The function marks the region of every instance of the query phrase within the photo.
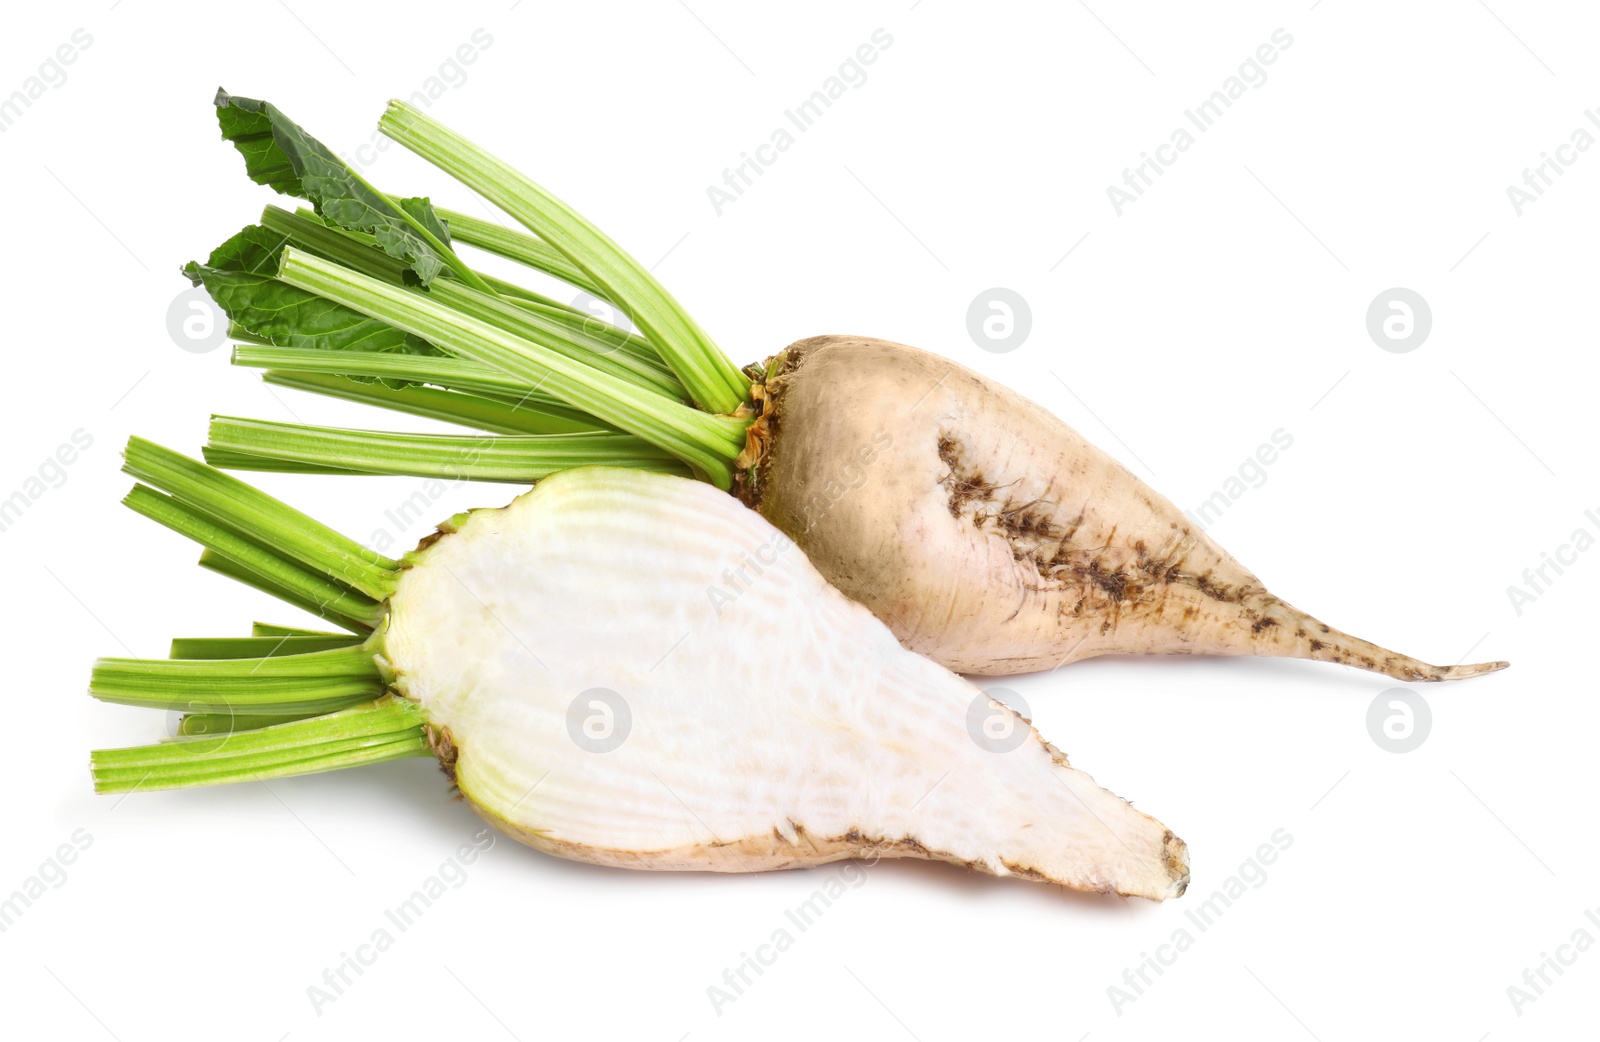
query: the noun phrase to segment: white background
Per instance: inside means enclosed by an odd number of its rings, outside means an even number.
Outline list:
[[[1593,551],[1517,613],[1506,591],[1600,509],[1593,459],[1594,273],[1600,149],[1585,153],[1520,217],[1505,192],[1600,105],[1593,14],[1576,4],[1310,2],[1227,5],[865,3],[435,4],[170,4],[127,1],[22,6],[0,32],[0,97],[19,87],[79,27],[93,37],[67,73],[0,135],[6,219],[3,497],[81,427],[94,445],[4,533],[8,720],[0,896],[24,884],[78,828],[93,844],[0,937],[0,983],[9,1033],[89,1038],[611,1037],[1146,1038],[1568,1038],[1593,1025],[1600,950],[1587,951],[1519,1016],[1506,989],[1581,928],[1600,941],[1594,812]],[[342,153],[367,143],[386,98],[415,92],[480,27],[493,42],[430,110],[558,192],[647,262],[734,357],[749,361],[817,332],[875,334],[941,351],[1044,402],[1182,506],[1195,507],[1281,426],[1294,444],[1211,530],[1280,594],[1339,626],[1437,662],[1507,657],[1511,671],[1426,691],[1433,731],[1414,753],[1387,753],[1367,733],[1367,707],[1395,682],[1335,666],[1277,661],[1104,660],[1005,682],[1080,766],[1188,839],[1195,870],[1189,896],[1163,905],[1090,896],[910,862],[875,866],[738,999],[716,1011],[706,992],[839,868],[756,877],[654,876],[570,865],[502,841],[334,1002],[316,1011],[306,992],[480,827],[426,759],[261,786],[97,799],[85,771],[88,749],[155,740],[162,715],[92,702],[82,692],[95,654],[161,655],[171,635],[229,635],[297,613],[194,567],[195,547],[121,508],[118,448],[132,431],[196,453],[209,412],[349,425],[428,426],[288,391],[273,395],[225,354],[182,351],[166,332],[179,267],[253,219],[272,194],[247,182],[208,105],[215,86],[272,100]],[[881,26],[894,40],[854,88],[719,217],[705,192]],[[1280,27],[1294,43],[1145,195],[1118,217],[1105,192]],[[421,538],[383,519],[420,481],[266,476],[261,483],[347,532]],[[1364,326],[1369,303],[1399,285],[1432,305],[1432,334],[1412,353],[1380,351]],[[975,295],[1000,285],[1031,303],[1031,335],[1006,355],[978,349],[964,318]],[[1280,828],[1294,843],[1203,935],[1185,917]],[[477,205],[397,147],[364,169],[384,189]],[[1106,990],[1182,927],[1196,939],[1141,997],[1116,1009]],[[437,503],[436,516],[509,499],[507,486],[462,485]]]

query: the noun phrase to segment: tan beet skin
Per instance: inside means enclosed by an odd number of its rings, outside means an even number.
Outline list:
[[[1270,594],[1259,580],[1159,494],[1044,408],[944,358],[890,341],[824,335],[788,347],[767,386],[770,439],[755,495],[760,513],[795,540],[833,585],[877,614],[907,647],[961,673],[995,675],[1053,668],[1067,662],[1111,653],[1281,656],[1339,662],[1409,681],[1457,680],[1505,667],[1503,662],[1447,667],[1429,665],[1328,627]]]

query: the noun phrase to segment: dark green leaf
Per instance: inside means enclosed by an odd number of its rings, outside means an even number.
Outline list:
[[[262,110],[268,107],[265,103],[239,98],[232,98],[219,88],[215,101],[218,119],[224,139],[233,143],[245,160],[248,175],[257,183],[269,186],[282,194],[305,198],[305,190],[288,155],[276,144],[272,118]]]
[[[428,197],[415,197],[396,200],[398,205],[441,243],[448,247],[452,245],[447,225],[438,217]]]
[[[337,350],[346,349],[431,354],[439,352],[421,339],[344,306],[276,280],[275,275],[286,237],[255,224],[247,227],[215,249],[206,263],[191,262],[182,271],[195,285],[203,285],[235,326],[272,344]]]
[[[268,102],[232,96],[219,89],[215,99],[222,136],[234,144],[245,160],[249,177],[280,192],[310,200],[318,214],[344,228],[371,234],[386,254],[406,262],[425,286],[446,267],[446,261],[428,240],[430,236],[448,253],[443,227],[425,199],[404,200],[399,207],[361,178],[335,154]]]

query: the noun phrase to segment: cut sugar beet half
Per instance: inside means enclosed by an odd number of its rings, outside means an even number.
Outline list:
[[[918,857],[1087,890],[1161,899],[1181,895],[1189,878],[1186,846],[1163,825],[1095,784],[1017,715],[962,678],[907,650],[867,610],[834,591],[785,536],[722,492],[684,478],[609,467],[563,471],[503,507],[458,514],[399,562],[374,554],[232,477],[138,438],[127,449],[127,470],[140,479],[129,505],[204,544],[227,572],[348,621],[355,636],[274,630],[231,641],[180,640],[171,660],[100,660],[90,690],[105,701],[189,711],[180,736],[155,745],[95,752],[92,765],[97,790],[123,792],[282,777],[411,756],[437,756],[468,804],[497,827],[531,846],[566,858],[629,868],[739,872],[807,866],[853,857]],[[728,588],[727,572],[760,560],[748,583]]]
[[[527,483],[584,462],[692,475],[733,493],[796,541],[828,580],[887,624],[903,645],[959,672],[993,675],[1033,671],[1105,654],[1264,655],[1336,662],[1410,681],[1456,680],[1502,669],[1504,661],[1439,667],[1339,631],[1284,602],[1170,502],[1041,406],[942,357],[883,340],[832,335],[799,341],[758,364],[739,370],[648,271],[588,221],[509,165],[405,103],[392,102],[379,129],[511,215],[526,231],[378,193],[270,105],[220,95],[223,134],[239,146],[256,181],[313,201],[315,212],[273,209],[187,273],[208,288],[235,324],[237,364],[263,368],[273,383],[461,424],[483,435],[421,435],[215,418],[205,455],[219,467],[341,474],[400,474]],[[639,331],[624,331],[569,305],[475,270],[456,252],[458,244],[497,255],[617,308]]]

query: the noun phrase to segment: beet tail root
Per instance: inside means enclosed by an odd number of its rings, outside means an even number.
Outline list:
[[[883,619],[905,646],[961,674],[998,675],[1044,670],[1100,655],[1260,655],[1336,662],[1419,683],[1473,677],[1505,668],[1504,661],[1441,668],[1332,629],[1281,600],[1207,533],[1204,526],[1041,406],[946,359],[902,345],[861,337],[817,337],[789,346],[762,386],[763,410],[753,453],[762,462],[742,492],[763,516],[789,535],[832,584]]]
[[[1509,667],[1507,660],[1445,666],[1434,665],[1394,651],[1328,626],[1285,602],[1271,597],[1270,606],[1260,612],[1260,617],[1252,627],[1256,645],[1252,650],[1253,654],[1339,663],[1367,670],[1408,682],[1435,682],[1473,678]],[[1265,627],[1260,620],[1270,620]]]

